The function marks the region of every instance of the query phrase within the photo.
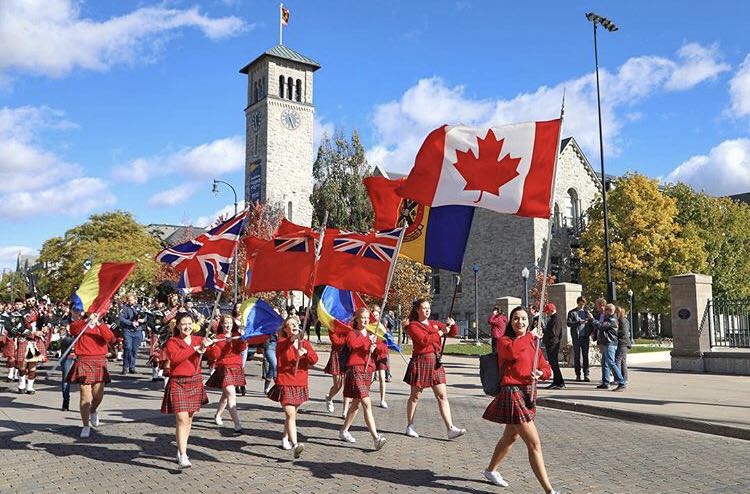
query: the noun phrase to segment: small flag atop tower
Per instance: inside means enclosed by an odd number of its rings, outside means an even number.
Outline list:
[[[281,21],[284,26],[287,26],[289,22],[290,13],[288,9],[282,6],[281,9]]]
[[[289,10],[283,6],[283,3],[280,3],[279,12],[280,17],[279,30],[279,40],[280,38],[279,44],[283,46],[283,26],[288,26],[290,15]]]

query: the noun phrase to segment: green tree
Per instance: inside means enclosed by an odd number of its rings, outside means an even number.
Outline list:
[[[615,188],[608,193],[608,210],[610,241],[610,255],[613,277],[621,295],[629,288],[636,294],[639,308],[644,311],[667,312],[670,304],[668,277],[687,272],[702,272],[705,268],[706,253],[702,241],[693,229],[683,227],[677,220],[677,201],[659,190],[657,181],[638,174],[629,174],[618,181]],[[603,216],[601,202],[597,201],[588,211],[590,222],[582,236],[583,262],[582,276],[585,291],[592,298],[605,293],[603,233]]]
[[[364,150],[356,129],[349,140],[340,132],[336,132],[332,140],[325,136],[320,144],[316,160],[313,166],[314,189],[310,199],[313,209],[313,227],[322,225],[324,214],[328,212],[327,226],[333,228],[344,228],[354,231],[364,232],[371,229],[373,222],[373,212],[362,181],[369,173],[369,167],[366,161]]]
[[[665,193],[677,201],[678,213],[675,220],[685,229],[691,231],[702,240],[706,255],[706,264],[705,273],[713,276],[713,294],[717,296],[746,297],[750,296],[750,287],[747,283],[750,273],[750,206],[730,199],[710,196],[702,192],[696,192],[683,183],[666,186]]]
[[[27,280],[22,271],[12,271],[8,270],[3,272],[0,278],[0,300],[7,302],[11,302],[18,298],[24,298],[28,291],[28,287]]]
[[[94,263],[117,261],[136,261],[137,265],[125,284],[126,289],[135,289],[142,292],[152,292],[157,271],[157,264],[153,257],[162,249],[158,240],[148,234],[144,228],[136,222],[130,213],[119,211],[114,211],[90,216],[88,221],[67,231],[63,237],[55,237],[48,240],[43,244],[39,259],[46,267],[45,272],[39,273],[40,283],[53,298],[67,298],[82,280],[84,262],[89,258]]]

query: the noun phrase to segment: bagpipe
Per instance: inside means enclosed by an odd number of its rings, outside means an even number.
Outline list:
[[[0,321],[2,322],[2,326],[5,330],[8,337],[12,338],[27,337],[32,331],[25,325],[24,315],[20,312],[14,311],[12,312],[6,312],[0,315]]]

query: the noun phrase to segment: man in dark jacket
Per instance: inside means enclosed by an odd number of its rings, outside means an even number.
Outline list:
[[[543,341],[545,346],[547,358],[553,372],[553,381],[546,389],[561,389],[565,388],[565,383],[560,369],[559,360],[559,353],[564,325],[564,321],[557,315],[555,304],[549,303],[544,306],[544,312],[548,319],[543,331]]]
[[[145,317],[140,317],[141,309],[137,302],[136,295],[132,293],[128,295],[126,303],[122,305],[119,316],[119,324],[124,336],[124,350],[122,374],[128,372],[131,374],[135,373],[136,361],[138,349],[143,338],[143,333],[141,325],[145,321]]]
[[[601,322],[594,320],[592,321],[597,330],[597,343],[602,353],[602,382],[596,389],[609,389],[610,371],[614,376],[617,387],[614,391],[624,391],[626,386],[621,372],[619,368],[615,366],[615,357],[618,344],[618,322],[615,313],[615,306],[611,303],[605,305],[604,312],[604,316]]]
[[[583,381],[589,382],[589,330],[590,326],[589,321],[591,315],[586,307],[587,300],[582,296],[577,298],[577,307],[569,311],[567,315],[567,325],[570,329],[574,359],[574,365],[576,377],[576,381],[581,381],[581,372],[583,369]]]

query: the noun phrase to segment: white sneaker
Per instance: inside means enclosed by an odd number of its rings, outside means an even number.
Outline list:
[[[179,469],[183,469],[190,468],[192,465],[186,453],[185,455],[181,456],[178,462]]]
[[[379,435],[374,441],[374,449],[377,451],[381,449],[382,449],[386,442],[386,438],[382,435]]]
[[[352,443],[356,443],[356,439],[348,432],[350,431],[340,431],[339,434],[339,438],[344,441],[347,442]]]
[[[100,424],[98,413],[96,411],[92,411],[90,415],[90,425],[93,427],[98,427]]]
[[[454,439],[464,435],[466,433],[466,429],[456,428],[458,427],[453,426],[452,425],[447,434],[449,440],[450,439]]]
[[[219,426],[223,426],[223,420],[221,416],[219,415],[215,415],[214,420],[215,424]]]
[[[494,485],[504,487],[508,487],[509,483],[505,480],[499,472],[495,471],[491,471],[485,470],[483,473],[484,477]]]
[[[299,443],[294,446],[294,458],[296,459],[300,458],[301,455],[304,449],[304,445],[303,443]]]
[[[335,409],[334,408],[333,400],[327,397],[325,398],[326,408],[327,412],[332,413],[333,413]]]
[[[283,437],[282,439],[281,446],[283,450],[290,450],[292,449],[292,445],[287,437]]]
[[[388,405],[386,401],[385,400],[381,400],[380,403],[380,407],[386,409],[388,409]]]
[[[89,427],[82,427],[80,435],[80,438],[87,438],[90,436],[91,428]]]
[[[342,414],[341,417],[345,419],[347,415],[348,411],[348,407],[347,409],[342,410]]]
[[[405,434],[410,437],[418,438],[419,436],[413,424],[409,424],[406,429]]]

